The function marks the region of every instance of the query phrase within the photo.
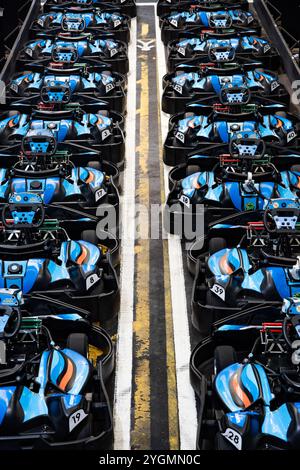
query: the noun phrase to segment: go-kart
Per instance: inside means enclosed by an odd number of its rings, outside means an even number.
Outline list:
[[[18,55],[17,60],[21,70],[32,69],[33,66],[40,65],[47,66],[54,62],[57,66],[69,68],[73,64],[77,65],[81,61],[92,66],[97,66],[102,63],[109,65],[113,71],[121,73],[127,73],[129,69],[127,51],[127,47],[125,43],[108,36],[94,37],[90,34],[80,34],[75,37],[69,34],[57,34],[55,38],[42,37],[34,39],[26,43]]]
[[[73,7],[80,6],[84,8],[89,7],[108,7],[109,9],[118,10],[132,17],[136,17],[136,5],[134,0],[47,0],[43,6],[43,10],[47,12],[58,6],[64,8],[68,8]]]
[[[220,94],[219,102],[211,106],[206,99],[188,104],[185,112],[173,115],[169,121],[169,130],[164,143],[164,163],[173,166],[185,162],[188,154],[197,149],[201,154],[201,147],[206,147],[210,144],[222,143],[229,144],[232,139],[260,139],[270,143],[275,143],[280,146],[298,146],[299,117],[286,111],[286,106],[282,104],[263,99],[257,96],[255,99],[256,103],[251,102],[251,94],[246,87],[238,88],[223,87]]]
[[[195,278],[192,297],[192,320],[195,327],[205,336],[210,333],[213,325],[216,321],[225,319],[227,323],[238,322],[241,318],[245,321],[265,315],[272,321],[272,309],[276,308],[282,299],[293,296],[299,291],[300,283],[300,248],[299,227],[300,203],[297,198],[291,198],[288,193],[287,198],[272,199],[266,200],[263,211],[248,211],[225,217],[209,226],[207,234],[197,239],[189,250],[188,259],[188,265],[191,272],[195,272]]]
[[[109,104],[109,108],[122,113],[125,112],[126,102],[126,80],[124,76],[116,72],[112,72],[107,65],[90,68],[85,66],[71,66],[68,68],[62,68],[54,63],[52,65],[41,72],[33,70],[19,72],[13,76],[7,87],[6,103],[10,106],[13,104],[18,109],[26,107],[30,108],[41,103],[43,107],[48,106],[54,108],[60,108],[75,102],[93,111],[99,109],[99,101],[105,100]]]
[[[117,225],[119,212],[119,195],[114,180],[118,178],[118,172],[116,168],[108,163],[101,163],[92,160],[87,167],[76,167],[67,159],[63,161],[56,161],[52,160],[50,165],[46,165],[40,162],[29,161],[25,158],[21,158],[14,166],[8,169],[0,168],[0,203],[7,203],[12,193],[38,193],[47,207],[46,212],[49,216],[62,222],[73,221],[81,225],[82,221],[94,216],[90,223],[96,223],[105,217],[104,208],[114,209]],[[109,175],[102,171],[104,167],[109,173]],[[99,211],[101,205],[102,217]]]
[[[187,103],[211,96],[216,100],[219,96],[222,89],[228,87],[247,88],[251,93],[252,97],[256,95],[282,102],[288,104],[290,98],[288,93],[284,86],[280,83],[277,73],[265,70],[261,68],[259,63],[241,65],[232,63],[226,64],[201,64],[197,66],[190,64],[183,65],[177,67],[175,72],[165,75],[163,79],[163,87],[162,108],[164,112],[172,114],[183,112]]]
[[[211,8],[213,9],[220,8],[226,8],[237,9],[241,8],[247,12],[249,8],[249,4],[247,0],[185,0],[181,0],[179,3],[178,0],[158,0],[157,5],[157,15],[161,16],[169,13],[173,11],[180,11],[199,6],[207,10]]]
[[[105,330],[92,325],[77,314],[75,309],[62,312],[58,305],[58,315],[41,313],[33,316],[23,298],[21,290],[0,288],[0,397],[1,409],[0,432],[0,446],[1,450],[36,449],[64,449],[107,448],[112,438],[112,417],[105,384],[110,377],[114,367],[114,352],[112,342]]]
[[[76,7],[65,10],[58,9],[41,15],[31,24],[31,31],[35,38],[38,31],[50,35],[56,35],[59,33],[72,33],[77,35],[90,32],[100,34],[113,34],[114,38],[127,43],[130,41],[130,19],[127,15],[114,11],[89,8]]]
[[[275,320],[241,325],[221,325],[213,336],[202,341],[193,351],[190,362],[190,371],[191,381],[199,400],[198,428],[196,448],[233,451],[258,450],[298,450],[300,444],[299,423],[300,396],[299,343],[300,307],[299,296],[284,299],[282,306],[278,306]]]
[[[255,30],[241,33],[236,32],[216,33],[208,32],[201,34],[195,35],[187,33],[181,36],[181,38],[169,42],[167,49],[167,53],[168,57],[167,61],[168,71],[171,72],[175,70],[177,66],[196,59],[198,64],[208,59],[211,62],[227,63],[230,62],[239,62],[240,58],[246,58],[255,60],[261,62],[264,67],[274,70],[278,69],[280,65],[280,57],[277,50],[273,47],[269,40],[265,38],[256,36]]]
[[[97,230],[83,230],[78,238],[74,228],[71,235],[78,239],[70,239],[65,228],[69,225],[68,221],[59,223],[55,220],[46,217],[46,208],[40,195],[36,193],[20,193],[9,196],[8,203],[3,205],[2,214],[2,230],[0,234],[0,287],[21,289],[24,294],[37,295],[45,293],[50,298],[86,309],[91,312],[91,320],[103,321],[112,320],[118,311],[119,303],[119,289],[117,277],[112,262],[118,263],[118,246],[116,238],[110,238],[110,233]],[[84,222],[85,227],[89,227],[90,215]],[[76,221],[77,233],[81,229]],[[113,245],[112,251],[108,248]]]
[[[258,22],[255,18],[252,12],[238,9],[211,8],[207,9],[204,7],[198,6],[185,11],[175,11],[162,16],[160,19],[161,34],[161,38],[165,45],[167,45],[169,41],[176,39],[182,32],[197,34],[208,30],[221,32],[230,28],[237,32],[250,28],[256,30],[257,34],[260,34],[261,28]]]
[[[217,220],[238,212],[253,211],[263,209],[265,199],[277,197],[288,197],[300,196],[300,153],[281,152],[277,149],[267,148],[263,140],[242,139],[232,140],[228,149],[223,145],[205,155],[194,155],[189,158],[186,164],[179,165],[170,171],[169,178],[170,191],[166,201],[165,212],[166,229],[172,233],[184,234],[186,229],[198,231],[196,225],[200,223],[199,230]],[[203,213],[203,217],[197,221],[198,212],[197,207]]]
[[[61,144],[74,143],[88,145],[92,148],[99,149],[106,160],[117,162],[123,162],[124,154],[124,119],[121,114],[113,111],[101,110],[95,113],[85,113],[81,108],[59,111],[52,111],[39,109],[29,114],[21,113],[15,110],[8,111],[0,115],[0,152],[5,154],[6,150],[12,149],[16,152],[21,148],[24,154],[33,153],[51,153],[49,148],[52,148],[52,154]]]

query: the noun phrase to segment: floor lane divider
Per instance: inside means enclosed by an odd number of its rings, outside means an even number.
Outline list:
[[[137,64],[137,22],[136,18],[131,21],[131,40],[128,50],[130,71],[128,75],[128,83],[126,129],[126,161],[124,173],[123,193],[121,199],[121,212],[122,216],[121,229],[121,262],[120,281],[121,295],[116,354],[116,366],[114,402],[114,450],[130,450],[131,414],[132,384],[133,336],[134,283],[135,257],[135,204],[136,170],[135,154],[136,150],[136,92]]]

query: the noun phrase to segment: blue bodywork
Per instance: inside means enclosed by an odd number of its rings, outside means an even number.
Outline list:
[[[172,26],[175,28],[182,28],[190,26],[199,25],[207,27],[226,28],[233,26],[249,26],[255,20],[251,12],[244,11],[236,9],[234,10],[222,10],[211,12],[195,10],[175,12],[167,16],[165,20],[167,24]]]
[[[103,26],[111,29],[115,29],[121,26],[124,22],[124,16],[121,15],[115,12],[96,11],[94,12],[81,13],[75,12],[52,12],[39,16],[36,21],[38,26],[46,30],[59,27],[66,31],[80,33],[91,27]]]

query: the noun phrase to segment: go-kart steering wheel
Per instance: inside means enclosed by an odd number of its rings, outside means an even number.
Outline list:
[[[273,208],[266,208],[263,215],[263,220],[265,228],[269,233],[279,233],[290,234],[295,232],[300,213],[299,207],[292,207],[287,202],[285,208],[284,205],[286,203],[282,203],[282,205],[275,208],[274,205],[278,203],[274,202],[273,204]]]
[[[210,61],[213,62],[220,62],[222,63],[234,60],[236,55],[235,49],[230,45],[226,46],[212,47],[210,47],[208,51],[208,56]]]
[[[18,333],[20,329],[22,317],[21,312],[19,308],[6,308],[1,312],[0,310],[0,339],[10,339],[14,337]]]
[[[220,95],[219,94],[220,102],[224,105],[246,105],[250,102],[251,94],[250,90],[246,87],[233,87],[225,86],[221,88]]]
[[[266,151],[266,143],[262,139],[248,138],[241,138],[237,139],[231,139],[229,146],[230,155],[235,158],[252,159],[258,160],[264,158]]]
[[[223,14],[211,14],[210,18],[209,19],[209,27],[212,28],[221,29],[226,28],[231,28],[232,24],[232,19],[229,14],[225,14],[227,13]]]

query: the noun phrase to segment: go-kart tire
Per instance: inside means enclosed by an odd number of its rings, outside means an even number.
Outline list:
[[[214,353],[214,368],[216,376],[218,374],[226,368],[231,365],[237,362],[237,357],[235,349],[232,346],[228,345],[220,345],[222,346],[217,346]]]
[[[88,353],[88,338],[86,334],[82,333],[70,333],[67,339],[67,347],[72,350],[78,353],[84,357],[87,357]]]
[[[97,161],[90,161],[87,163],[87,167],[88,167],[101,171],[101,163]]]
[[[85,241],[89,242],[95,245],[97,245],[99,244],[99,240],[95,231],[93,230],[85,230],[81,232],[81,239]]]
[[[227,244],[225,239],[221,237],[216,237],[209,240],[209,254],[212,255],[222,250],[227,247]]]
[[[186,176],[190,176],[201,171],[199,166],[197,165],[190,165],[188,166],[187,167]]]

